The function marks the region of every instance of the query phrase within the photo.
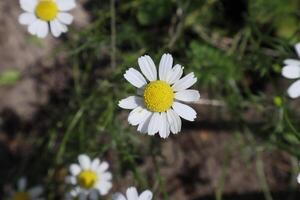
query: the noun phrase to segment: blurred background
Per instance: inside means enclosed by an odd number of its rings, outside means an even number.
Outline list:
[[[300,196],[300,187],[296,180],[299,171],[300,144],[299,101],[287,98],[286,91],[291,82],[281,77],[282,61],[287,58],[297,58],[292,45],[300,41],[300,2],[296,0],[156,0],[105,0],[78,0],[77,8],[71,12],[75,19],[68,33],[57,39],[50,36],[43,40],[30,36],[18,22],[18,17],[22,12],[17,0],[0,1],[0,190],[0,200],[7,186],[15,183],[20,176],[27,176],[30,185],[44,184],[46,199],[62,199],[66,189],[64,178],[68,171],[68,165],[76,161],[78,154],[85,153],[108,161],[114,178],[112,193],[125,190],[128,186],[135,185],[141,190],[148,188],[154,192],[156,199],[191,200],[298,200]],[[165,140],[139,134],[134,127],[130,127],[127,122],[128,111],[119,109],[116,102],[136,91],[122,76],[128,67],[137,67],[137,57],[148,53],[158,65],[161,55],[166,52],[172,53],[175,62],[184,66],[186,74],[193,71],[199,79],[195,87],[200,91],[201,100],[193,105],[199,114],[195,123],[184,121],[182,132]],[[102,199],[111,199],[109,195]]]

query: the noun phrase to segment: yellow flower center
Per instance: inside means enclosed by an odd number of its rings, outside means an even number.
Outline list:
[[[30,198],[28,194],[24,192],[15,192],[17,193],[13,196],[12,200],[30,200]]]
[[[153,112],[164,112],[168,110],[172,105],[173,104],[174,94],[172,89],[169,84],[164,81],[163,81],[157,80],[159,81],[153,81],[151,82],[145,87],[143,95],[144,99],[144,103],[147,109]]]
[[[58,8],[54,0],[40,0],[35,9],[36,16],[42,20],[45,21],[50,21],[56,18],[58,12]]]
[[[77,176],[77,180],[80,187],[84,188],[89,189],[93,187],[97,181],[97,174],[94,172],[90,170],[85,170],[83,171]]]

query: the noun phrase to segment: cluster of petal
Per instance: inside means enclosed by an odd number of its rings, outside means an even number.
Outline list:
[[[146,190],[139,195],[138,194],[137,189],[135,187],[131,187],[127,189],[126,194],[126,198],[123,194],[119,193],[114,194],[112,199],[115,200],[151,200],[153,196],[152,192],[148,190]]]
[[[26,195],[30,200],[45,200],[41,196],[43,192],[43,187],[39,185],[34,187],[30,188],[27,189],[27,179],[23,177],[19,179],[17,183],[17,186],[16,190],[11,191],[10,198],[8,199],[15,199],[19,198],[17,196],[20,194]]]
[[[183,102],[193,102],[199,100],[200,96],[199,92],[196,90],[187,89],[196,83],[197,79],[194,75],[194,73],[190,73],[182,78],[181,77],[183,73],[183,67],[177,64],[173,67],[173,57],[169,54],[164,54],[160,60],[158,72],[153,60],[148,56],[143,56],[138,59],[138,63],[142,74],[137,70],[133,68],[128,69],[124,75],[125,79],[130,83],[137,88],[137,95],[128,97],[118,102],[120,107],[126,109],[132,109],[128,117],[129,123],[134,126],[138,126],[137,130],[142,133],[147,133],[154,136],[157,132],[163,138],[167,138],[171,131],[174,135],[180,132],[182,123],[180,117],[189,121],[194,121],[196,114],[195,110],[189,106],[182,103]],[[174,99],[170,108],[164,112],[153,112],[146,108],[144,100],[142,96],[146,85],[156,80],[162,81],[170,85],[174,93]]]
[[[70,25],[73,20],[73,16],[67,12],[76,7],[75,0],[20,0],[20,6],[25,12],[19,16],[19,22],[20,24],[28,26],[28,32],[40,38],[45,38],[48,34],[50,28],[50,31],[54,37],[59,37],[63,33],[67,32],[68,29],[66,25]],[[55,18],[49,21],[46,21],[38,17],[36,13],[36,9],[40,1],[53,1],[57,8],[57,14]]]
[[[282,69],[282,74],[285,78],[292,79],[299,79],[300,77],[300,60],[294,59],[288,59],[284,60],[284,66]],[[300,96],[300,80],[297,80],[289,87],[287,91],[288,95],[292,98],[296,98]],[[300,43],[299,43],[295,45],[295,49],[298,56],[300,59]]]
[[[69,200],[70,199],[78,198],[81,200],[89,199],[93,200],[97,200],[100,194],[101,195],[107,195],[112,186],[111,179],[112,181],[112,175],[109,171],[108,173],[109,164],[105,161],[101,162],[98,158],[91,160],[87,155],[83,154],[82,154],[78,156],[78,160],[79,164],[72,164],[70,165],[69,170],[71,175],[66,177],[66,182],[74,187],[67,196]],[[82,188],[78,182],[78,177],[82,171],[89,171],[94,172],[97,176],[97,178],[94,185],[90,188]]]

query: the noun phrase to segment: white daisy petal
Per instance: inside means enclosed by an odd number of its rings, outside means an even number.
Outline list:
[[[59,37],[61,35],[62,31],[62,29],[58,20],[54,20],[50,22],[50,26],[51,32],[54,37]]]
[[[82,154],[78,156],[78,160],[80,165],[83,170],[85,170],[90,169],[91,165],[91,161],[89,157],[87,155],[83,154]]]
[[[38,19],[32,23],[28,26],[28,32],[32,34],[32,35],[36,35],[39,27],[39,20]]]
[[[300,185],[300,173],[297,177],[297,181]]]
[[[182,123],[180,118],[178,114],[172,109],[169,109],[167,112],[167,117],[170,127],[171,132],[175,134],[179,133],[181,130]]]
[[[284,66],[282,69],[282,74],[285,78],[292,79],[300,78],[300,66],[292,65],[287,65],[289,66]]]
[[[75,0],[56,0],[57,6],[60,11],[68,11],[74,9],[76,6]]]
[[[90,200],[98,200],[98,190],[94,189],[93,188],[90,192],[89,197]]]
[[[124,109],[135,109],[137,107],[142,105],[143,103],[143,99],[140,97],[134,96],[130,96],[126,98],[121,100],[120,102],[119,100],[118,106]]]
[[[178,102],[174,102],[172,106],[172,107],[177,114],[184,119],[188,120],[189,121],[194,121],[194,120],[196,117],[196,111],[192,108],[189,106]]]
[[[37,36],[40,38],[44,38],[48,35],[49,29],[48,23],[44,21],[42,21],[40,20],[37,31]]]
[[[98,158],[97,158],[93,160],[91,164],[91,170],[95,171],[96,169],[97,171],[97,167],[98,168],[100,163],[100,159]]]
[[[85,193],[81,192],[83,193],[79,193],[78,197],[79,199],[80,200],[87,200],[88,198],[88,197]]]
[[[71,164],[69,168],[70,173],[74,176],[77,176],[81,171],[81,169],[79,165],[77,164]]]
[[[102,195],[106,195],[112,187],[112,183],[107,181],[99,181],[101,182],[97,184],[96,187],[99,191],[100,194]]]
[[[159,115],[161,115],[161,123],[160,121],[161,125],[159,130],[159,134],[161,138],[167,138],[169,136],[170,132],[169,124],[167,120],[167,116],[165,112],[163,112]]]
[[[75,185],[77,182],[76,177],[74,176],[67,176],[66,175],[65,180],[66,183]]]
[[[104,172],[106,173],[101,173],[100,178],[103,179],[99,181],[104,181],[109,182],[112,178],[112,174],[109,172]]]
[[[297,43],[295,46],[296,54],[297,52],[298,57],[300,57],[300,43]]]
[[[126,200],[125,196],[123,194],[119,193],[116,193],[112,195],[112,199],[115,200]]]
[[[137,130],[142,133],[147,133],[150,120],[152,116],[152,113],[150,112],[145,116],[144,120],[139,123]]]
[[[34,199],[40,196],[43,192],[43,187],[41,186],[37,186],[33,188],[28,190],[28,194],[30,195],[31,199]]]
[[[193,102],[199,100],[200,96],[200,95],[199,91],[195,90],[184,90],[177,92],[174,97],[176,98],[175,99],[182,101],[189,102]]]
[[[135,69],[133,68],[129,68],[131,69],[128,69],[124,75],[125,79],[134,86],[138,88],[141,88],[142,87],[147,83],[145,79],[141,73]]]
[[[38,0],[20,0],[20,5],[22,9],[28,12],[33,13],[34,13],[35,9],[36,6],[38,2],[36,1]]]
[[[300,80],[295,81],[290,87],[289,87],[287,91],[288,95],[292,98],[295,98],[300,97]]]
[[[158,113],[153,113],[153,114],[150,120],[148,128],[148,134],[151,135],[155,135],[155,132],[156,134],[159,130],[161,122],[160,120],[161,120],[160,114]]]
[[[166,82],[172,85],[173,84],[178,81],[181,77],[183,73],[183,67],[181,65],[177,64],[176,64],[168,74],[166,80]]]
[[[109,164],[105,161],[101,162],[102,163],[98,166],[97,170],[101,172],[103,172],[107,170],[109,166]]]
[[[190,87],[194,84],[196,83],[197,79],[194,75],[194,73],[192,72],[190,73],[176,82],[175,83],[172,87],[174,91],[179,91],[184,90]]]
[[[135,187],[131,187],[127,189],[126,194],[128,200],[138,200],[138,193],[136,188]]]
[[[72,22],[74,18],[71,14],[63,12],[59,12],[57,16],[58,20],[62,23],[68,25],[70,25]]]
[[[153,196],[152,192],[148,190],[145,191],[140,195],[138,200],[151,200]]]
[[[143,56],[138,59],[138,63],[140,68],[142,72],[149,81],[153,81],[157,80],[157,71],[154,63],[150,56],[146,55],[144,56]]]
[[[25,191],[27,184],[27,179],[23,177],[21,177],[18,181],[17,186],[19,191]]]
[[[173,61],[173,57],[169,54],[163,54],[163,55],[160,61],[159,66],[159,79],[162,80],[166,81],[167,77],[167,76],[171,70],[172,69]]]
[[[140,123],[145,120],[147,116],[149,116],[150,111],[147,111],[149,110],[143,108],[143,107],[140,106],[131,111],[128,117],[128,121],[129,123],[130,124],[134,126],[138,125]]]
[[[19,16],[18,20],[20,24],[25,25],[29,25],[33,23],[33,22],[37,20],[36,16],[32,13],[23,13]]]
[[[292,59],[285,59],[284,62],[285,65],[293,65],[300,66],[300,60]]]

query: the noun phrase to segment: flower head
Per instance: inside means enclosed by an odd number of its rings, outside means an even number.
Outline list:
[[[300,77],[300,60],[294,59],[288,59],[284,60],[284,62],[285,66],[282,69],[282,74],[285,78],[292,79],[299,79]],[[288,95],[292,98],[296,98],[300,96],[300,80],[297,80],[289,87],[287,91]],[[295,45],[295,49],[298,56],[300,59],[300,43],[299,43]]]
[[[126,194],[126,198],[123,194],[119,193],[114,194],[112,199],[115,200],[151,200],[153,196],[152,192],[148,190],[146,190],[139,195],[138,194],[137,189],[135,187],[131,187],[127,189]]]
[[[137,70],[133,68],[129,68],[124,75],[125,79],[130,83],[137,88],[137,96],[130,96],[118,102],[120,107],[126,109],[132,109],[128,118],[129,123],[134,126],[138,126],[137,131],[151,135],[159,133],[160,137],[167,138],[171,132],[175,134],[181,131],[181,121],[180,117],[193,122],[196,117],[196,113],[194,109],[189,106],[182,103],[183,102],[190,102],[197,101],[200,97],[199,91],[187,89],[196,83],[197,79],[194,75],[194,73],[190,73],[182,78],[181,77],[183,73],[183,67],[177,64],[173,68],[173,57],[169,54],[164,54],[160,60],[158,72],[152,59],[148,56],[143,56],[138,59],[138,63],[143,75]]]
[[[43,187],[41,186],[36,186],[29,189],[27,189],[27,179],[23,177],[18,180],[18,181],[16,190],[13,190],[10,196],[10,199],[15,200],[39,200],[43,199],[41,196],[43,192]]]
[[[50,25],[50,30],[53,36],[58,37],[63,33],[67,32],[67,25],[71,24],[73,20],[73,16],[66,12],[72,9],[76,6],[75,0],[20,0],[21,7],[25,12],[19,16],[19,23],[23,25],[28,25],[28,32],[39,37],[40,38],[44,38],[48,35],[49,31],[49,27]]]
[[[66,177],[66,182],[73,185],[74,187],[69,193],[72,198],[79,197],[80,200],[89,198],[92,199],[98,199],[99,194],[102,195],[106,195],[109,191],[111,189],[112,185],[111,181],[112,177],[111,173],[107,171],[109,165],[106,161],[101,162],[98,158],[91,160],[86,154],[82,154],[78,156],[79,164],[71,164],[69,168],[71,175]]]

